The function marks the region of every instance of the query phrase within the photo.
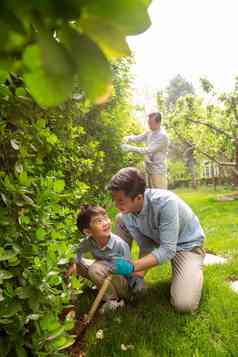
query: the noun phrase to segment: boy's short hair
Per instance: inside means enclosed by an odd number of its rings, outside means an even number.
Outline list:
[[[157,123],[161,123],[162,119],[162,116],[160,112],[155,112],[151,113],[147,116],[150,118],[154,118]]]
[[[146,185],[145,180],[143,176],[137,168],[133,167],[128,167],[120,170],[113,176],[109,183],[106,187],[109,191],[123,191],[125,195],[131,198],[135,198],[136,196],[140,194],[144,194]]]
[[[84,204],[80,206],[80,213],[78,214],[77,221],[77,225],[78,229],[82,234],[84,230],[85,229],[89,228],[92,217],[100,214],[105,215],[106,213],[105,209],[104,208],[100,206]]]

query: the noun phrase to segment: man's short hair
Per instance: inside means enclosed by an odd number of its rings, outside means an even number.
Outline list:
[[[154,118],[156,122],[161,123],[162,119],[162,116],[160,112],[154,112],[149,114],[149,118]]]
[[[106,215],[106,212],[104,208],[99,206],[85,204],[80,206],[80,213],[78,214],[77,221],[77,225],[78,229],[82,234],[84,230],[85,229],[89,228],[92,217],[100,214],[105,215]]]
[[[143,176],[137,168],[133,167],[128,167],[120,170],[114,175],[107,186],[107,189],[113,192],[114,191],[123,191],[125,195],[131,198],[135,198],[138,194],[144,194],[146,185],[145,180]]]

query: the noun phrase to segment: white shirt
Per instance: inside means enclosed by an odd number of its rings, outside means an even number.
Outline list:
[[[165,129],[161,128],[159,130],[149,131],[141,135],[136,135],[128,136],[128,141],[141,142],[145,142],[147,147],[139,147],[128,145],[128,151],[136,152],[145,155],[145,165],[146,171],[150,174],[166,174],[167,170],[166,162],[168,151],[169,139]]]

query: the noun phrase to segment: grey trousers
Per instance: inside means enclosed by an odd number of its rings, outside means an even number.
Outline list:
[[[203,284],[203,273],[202,268],[205,255],[204,251],[201,247],[197,247],[190,251],[183,251],[177,252],[175,256],[171,261],[172,271],[172,275],[170,291],[170,301],[176,310],[180,312],[193,312],[198,308],[201,297],[202,290]],[[117,234],[122,238],[130,244],[133,238],[130,234],[123,222],[121,222],[120,213],[117,217]]]
[[[90,259],[86,259],[82,258],[81,262],[77,264],[77,268],[79,275],[80,275],[92,281],[100,289],[105,279],[110,272],[111,268],[107,261],[95,261]],[[113,299],[123,298],[127,297],[128,293],[128,282],[126,278],[122,276],[114,275],[106,293],[105,294],[103,300],[107,301]]]

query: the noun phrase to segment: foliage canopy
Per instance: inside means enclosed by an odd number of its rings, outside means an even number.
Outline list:
[[[1,77],[7,79],[9,71],[22,75],[27,88],[38,103],[42,105],[51,106],[59,104],[71,95],[75,78],[79,79],[81,88],[89,99],[98,103],[102,102],[111,94],[112,82],[112,75],[109,62],[123,56],[129,55],[130,51],[126,41],[126,36],[135,35],[146,30],[150,24],[149,16],[147,11],[150,1],[146,0],[117,0],[112,2],[105,0],[67,0],[62,1],[48,0],[37,1],[31,0],[2,0],[0,4],[0,23],[1,27],[0,38],[0,59]]]

